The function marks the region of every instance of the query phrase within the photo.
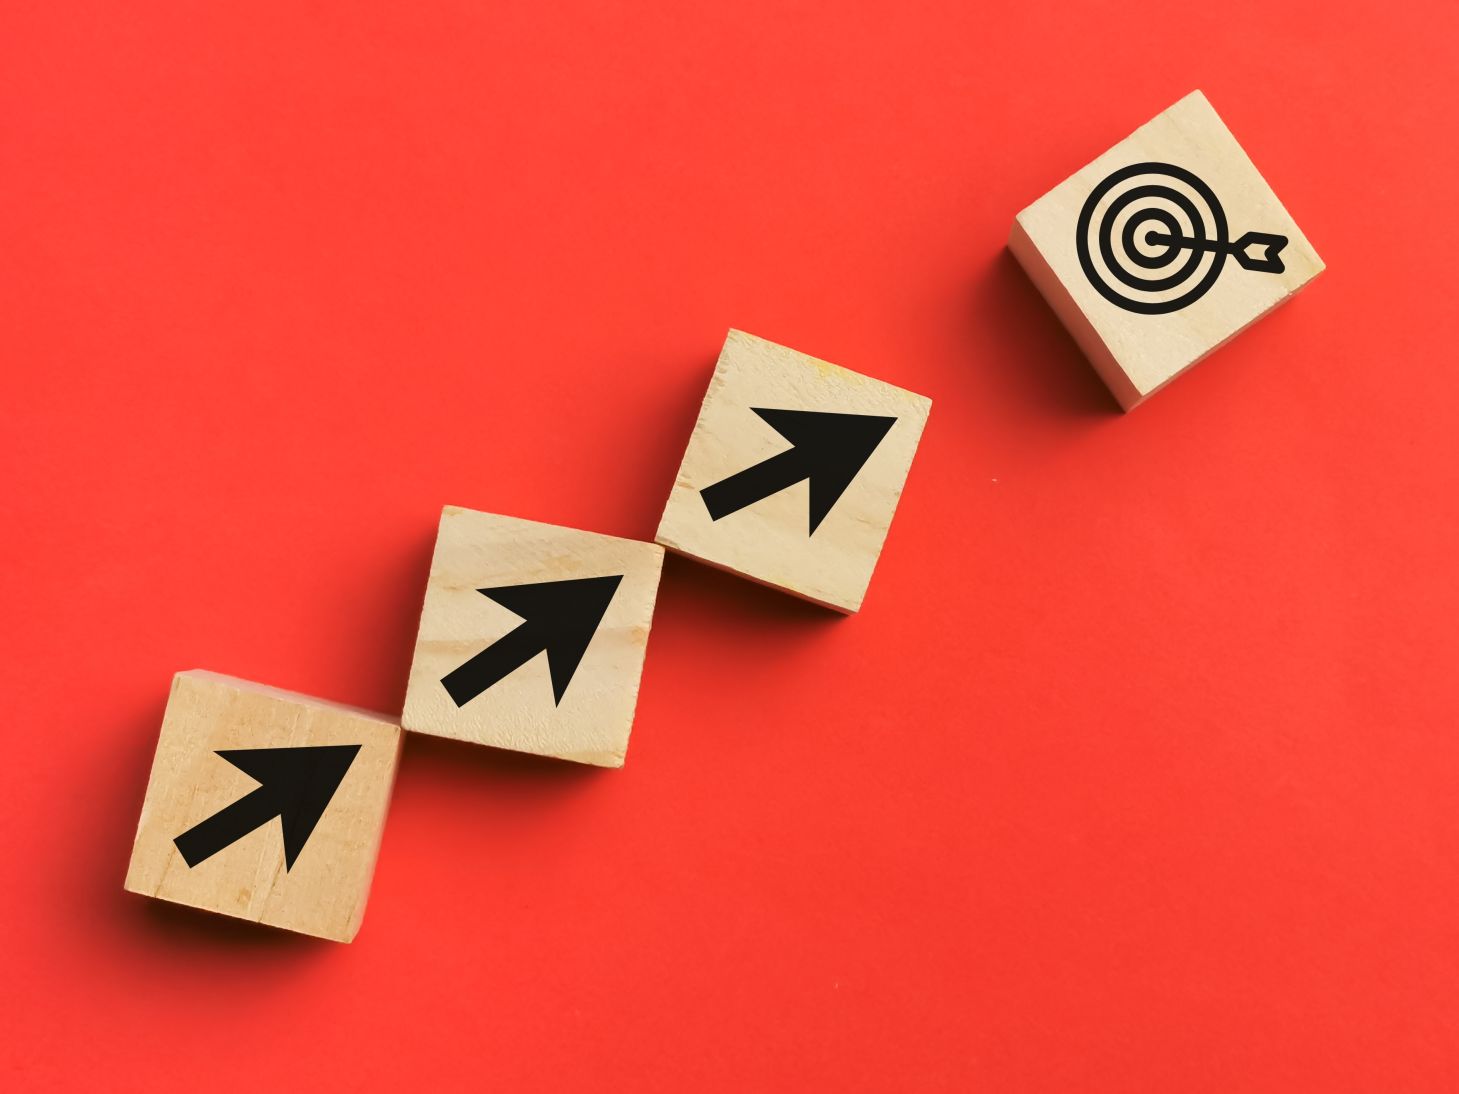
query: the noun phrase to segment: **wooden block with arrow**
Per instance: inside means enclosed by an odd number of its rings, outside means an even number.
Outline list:
[[[656,541],[676,551],[845,613],[860,609],[931,407],[927,398],[734,329],[725,341],[658,530]]]
[[[401,722],[406,730],[601,766],[616,767],[624,764],[664,554],[657,545],[448,506],[442,513]]]
[[[395,718],[207,672],[189,671],[174,677],[125,884],[131,892],[337,941],[352,941],[363,917],[398,761],[401,733]]]
[[[1196,90],[1016,215],[1008,246],[1126,411],[1276,306],[1291,298],[1324,269],[1324,264],[1203,94]]]

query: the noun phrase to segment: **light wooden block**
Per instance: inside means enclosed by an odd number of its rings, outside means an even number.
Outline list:
[[[131,892],[336,941],[351,942],[360,927],[379,848],[400,750],[401,730],[395,718],[203,671],[187,671],[174,677],[124,887]]]
[[[734,329],[726,339],[656,535],[657,543],[687,555],[845,613],[860,609],[932,404],[927,398]]]
[[[1194,91],[1017,215],[1008,243],[1012,251],[1126,411],[1305,286],[1325,268],[1320,258],[1202,93]]]
[[[606,767],[623,765],[633,720],[664,553],[653,544],[448,506],[442,512],[401,724],[411,731]]]

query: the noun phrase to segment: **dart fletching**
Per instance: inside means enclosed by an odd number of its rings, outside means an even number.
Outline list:
[[[1285,236],[1252,231],[1243,235],[1231,245],[1231,253],[1241,267],[1249,271],[1281,274],[1286,269],[1279,254],[1289,241]],[[1255,255],[1249,252],[1254,248],[1259,249]]]

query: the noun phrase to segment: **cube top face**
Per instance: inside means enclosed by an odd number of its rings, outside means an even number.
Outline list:
[[[931,407],[930,399],[733,329],[724,344],[655,539],[668,548],[845,613],[860,609]]]
[[[399,757],[400,727],[393,718],[211,673],[180,672],[173,681],[125,884],[129,891],[335,941],[351,941],[361,924]]]
[[[1325,266],[1202,93],[1196,90],[1018,214],[1009,242],[1011,249],[1127,410],[1304,286]]]
[[[448,506],[442,512],[401,724],[410,731],[606,767],[623,765],[633,719],[662,565],[663,549],[652,544]]]

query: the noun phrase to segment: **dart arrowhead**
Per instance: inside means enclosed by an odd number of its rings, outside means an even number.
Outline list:
[[[622,579],[622,575],[563,580],[477,590],[482,594],[523,618],[521,641],[547,654],[555,701],[559,704]]]
[[[284,842],[286,870],[291,868],[317,825],[360,749],[361,745],[337,745],[247,749],[218,751],[217,755],[259,782],[260,787],[253,793],[262,799],[261,804],[280,818]]]
[[[1248,232],[1231,245],[1231,254],[1243,268],[1252,271],[1279,274],[1285,272],[1285,265],[1279,254],[1289,242],[1288,237],[1274,234],[1255,232]],[[1251,248],[1261,248],[1260,254],[1254,255],[1250,253]]]
[[[794,447],[799,461],[798,467],[808,481],[810,494],[809,529],[814,532],[859,472],[896,421],[894,417],[854,414],[775,409],[750,408]]]

